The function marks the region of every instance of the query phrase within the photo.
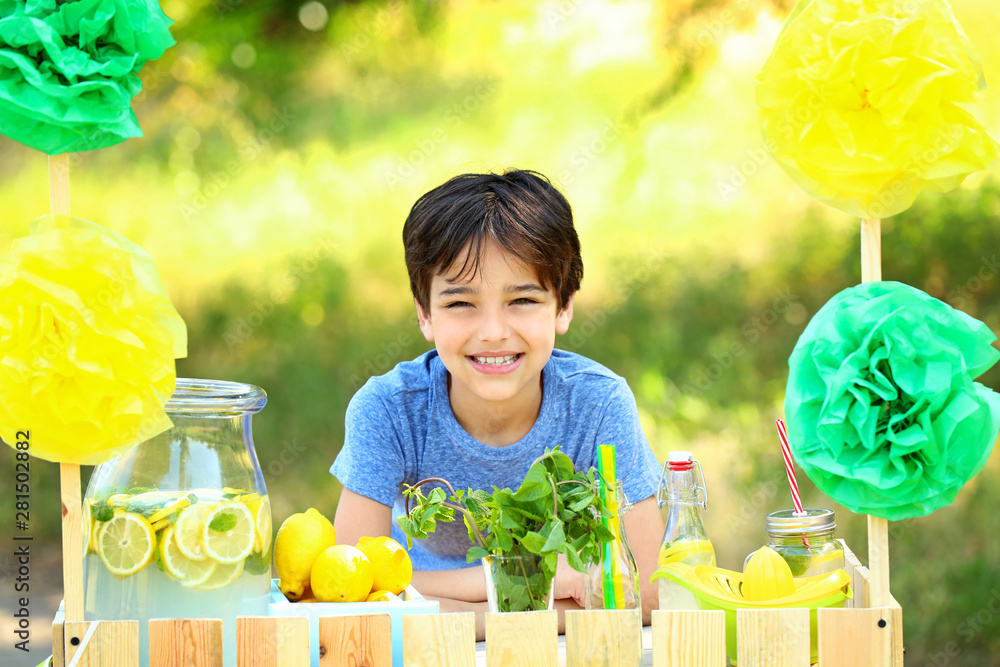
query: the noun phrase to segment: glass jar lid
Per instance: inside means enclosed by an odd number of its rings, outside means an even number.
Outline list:
[[[767,533],[774,535],[788,535],[820,532],[835,529],[835,515],[833,510],[818,508],[802,508],[806,516],[794,516],[794,509],[789,509],[776,511],[767,515],[765,526]]]
[[[263,408],[267,400],[265,392],[257,386],[237,382],[205,379],[177,378],[174,393],[166,403],[164,408],[168,415],[201,416],[232,416],[257,413]]]

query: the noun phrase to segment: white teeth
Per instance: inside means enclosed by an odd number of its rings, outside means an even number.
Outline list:
[[[473,356],[472,359],[478,363],[486,365],[492,365],[496,366],[509,364],[516,360],[519,355],[515,354],[501,357],[479,357]]]

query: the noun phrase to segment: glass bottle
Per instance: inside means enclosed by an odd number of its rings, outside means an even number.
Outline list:
[[[260,388],[242,383],[178,378],[174,394],[164,407],[174,426],[93,470],[83,505],[85,620],[139,620],[141,666],[149,665],[147,621],[152,618],[220,618],[223,622],[223,647],[226,665],[236,665],[236,616],[241,615],[266,615],[269,594],[272,533],[270,506],[265,485],[252,442],[250,416],[263,408],[267,397]]]
[[[618,517],[620,538],[604,545],[603,555],[601,561],[590,566],[585,581],[585,609],[641,609],[641,594],[638,568],[632,551],[628,543],[624,525],[624,516],[632,507],[625,496],[621,481],[617,481],[616,489],[618,502]],[[605,566],[611,572],[621,572],[623,600],[616,600],[606,599],[604,591],[604,583]]]
[[[767,515],[765,526],[769,539],[768,546],[780,554],[788,564],[794,577],[812,576],[831,572],[844,567],[844,552],[842,543],[834,538],[835,514],[833,510],[817,508],[803,508],[804,516],[796,517],[792,509],[775,511]]]
[[[701,464],[694,460],[692,452],[676,451],[669,453],[669,457],[663,468],[658,496],[658,506],[668,505],[669,511],[664,534],[658,556],[658,566],[661,567],[669,563],[678,562],[692,566],[705,565],[714,566],[716,562],[714,548],[706,533],[698,508],[707,509],[708,496]],[[659,610],[698,610],[694,595],[675,582],[664,578],[658,580]],[[697,477],[694,471],[697,465]]]

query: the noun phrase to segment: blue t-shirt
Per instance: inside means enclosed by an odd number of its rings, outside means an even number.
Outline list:
[[[435,349],[401,364],[385,375],[373,377],[353,396],[346,413],[345,442],[330,470],[350,491],[393,507],[392,537],[405,546],[407,540],[395,521],[404,511],[403,484],[412,484],[429,476],[447,479],[455,489],[518,488],[532,462],[547,449],[559,445],[581,471],[596,465],[597,445],[616,445],[616,468],[627,498],[634,503],[656,494],[661,468],[641,429],[635,399],[624,379],[594,361],[570,352],[555,349],[542,371],[542,404],[534,426],[520,441],[505,447],[493,447],[477,441],[458,424],[449,402],[446,370]],[[465,555],[471,543],[460,514],[453,523],[440,523],[427,540],[414,540],[410,554],[415,570],[454,569],[467,566]]]

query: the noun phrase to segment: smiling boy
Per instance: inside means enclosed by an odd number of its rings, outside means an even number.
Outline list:
[[[345,444],[330,470],[344,485],[334,522],[339,542],[353,544],[361,535],[389,535],[406,544],[394,519],[403,512],[402,487],[427,477],[447,478],[455,488],[518,487],[534,458],[558,444],[580,470],[596,465],[597,444],[616,444],[618,474],[634,507],[625,517],[625,529],[639,566],[645,623],[656,603],[655,587],[649,584],[664,526],[655,499],[660,467],[642,432],[633,395],[624,380],[596,362],[555,348],[555,336],[567,332],[573,317],[573,296],[579,288],[584,268],[568,202],[541,174],[517,169],[503,174],[466,174],[454,178],[423,195],[413,206],[403,230],[405,254],[420,330],[436,348],[368,382],[354,395],[346,414]],[[462,521],[441,525],[428,539],[415,541],[410,553],[415,569],[413,584],[425,597],[441,600],[441,611],[485,610],[486,593],[482,567],[469,567],[464,556],[470,544]],[[559,609],[575,608],[583,600],[583,575],[561,563],[555,579]],[[482,638],[482,613],[478,613],[477,634]]]

